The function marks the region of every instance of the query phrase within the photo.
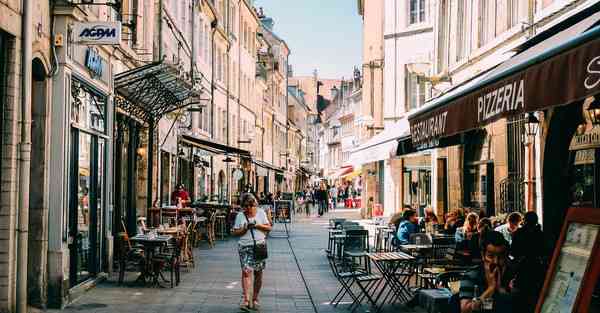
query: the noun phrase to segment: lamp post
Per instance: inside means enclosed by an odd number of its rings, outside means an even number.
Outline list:
[[[532,111],[527,116],[524,122],[524,129],[527,140],[526,144],[528,148],[528,152],[529,166],[527,186],[528,186],[528,211],[536,211],[536,194],[535,187],[536,189],[535,180],[536,175],[535,156],[535,138],[539,129],[539,120]]]

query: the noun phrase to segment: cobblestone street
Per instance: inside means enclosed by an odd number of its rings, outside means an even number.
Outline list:
[[[224,241],[219,241],[214,249],[210,249],[203,243],[199,249],[195,249],[196,267],[189,270],[183,269],[181,284],[173,289],[167,288],[162,289],[133,287],[131,282],[134,278],[129,276],[129,284],[117,287],[114,276],[84,295],[64,310],[51,312],[132,312],[159,313],[180,312],[184,313],[211,312],[237,312],[241,298],[240,272],[235,239],[231,238]],[[327,244],[326,227],[328,219],[324,218],[298,218],[292,226],[290,241],[280,237],[282,227],[278,224],[269,243],[269,257],[261,299],[262,312],[298,312],[304,313],[315,312],[348,312],[347,305],[341,304],[337,309],[330,306],[329,301],[335,294],[339,285],[332,274],[323,251]],[[338,210],[334,216],[356,217],[356,211]],[[302,274],[307,282],[309,293],[302,279]],[[295,256],[298,260],[302,273],[298,269]]]

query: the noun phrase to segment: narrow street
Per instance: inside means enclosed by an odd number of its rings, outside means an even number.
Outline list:
[[[131,276],[124,286],[117,286],[115,276],[100,284],[63,310],[52,310],[48,312],[62,312],[67,313],[84,311],[97,313],[120,312],[200,313],[209,312],[238,312],[241,294],[239,263],[235,238],[230,238],[218,242],[215,248],[209,249],[203,241],[199,249],[195,249],[196,268],[190,269],[182,269],[182,283],[173,289],[167,288],[162,289],[134,287],[131,281],[136,278]],[[339,284],[333,276],[324,254],[324,248],[327,244],[326,228],[328,217],[318,218],[298,217],[292,227],[290,241],[280,236],[281,225],[278,225],[269,241],[269,256],[261,299],[262,312],[284,312],[311,313],[316,311],[320,313],[331,312],[348,312],[343,302],[337,309],[329,305],[329,301],[338,290]],[[358,218],[357,210],[340,209],[329,216],[336,217]],[[295,257],[300,265],[302,275],[298,268]],[[303,276],[310,292],[305,287]],[[416,312],[409,309],[402,312]],[[366,307],[360,312],[365,312]]]

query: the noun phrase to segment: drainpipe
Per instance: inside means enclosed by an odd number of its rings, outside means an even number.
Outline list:
[[[216,15],[214,20],[211,24],[212,31],[211,32],[211,113],[210,111],[211,119],[211,136],[214,140],[215,137],[214,128],[215,123],[214,118],[215,104],[214,100],[215,86],[215,34],[217,27],[218,23],[218,19]],[[211,195],[214,195],[214,156],[211,156],[211,180],[210,185]]]
[[[17,231],[18,235],[17,278],[17,313],[27,313],[27,279],[28,257],[28,238],[29,204],[30,168],[31,154],[31,97],[30,90],[32,75],[32,66],[31,68],[32,54],[32,0],[23,0],[22,30],[21,83],[21,137],[20,141],[19,178],[18,213],[18,226]]]
[[[163,0],[158,0],[158,24],[157,22],[158,28],[158,61],[162,61],[163,59],[163,45],[162,47],[163,41],[162,27],[163,13]]]
[[[226,63],[222,65],[225,70],[226,80],[226,100],[227,122],[227,145],[230,146],[233,144],[230,140],[230,122],[229,124],[230,118],[230,55],[231,45],[232,44],[228,43],[226,53]],[[226,175],[227,183],[227,199],[229,203],[231,203],[232,193],[231,191],[232,187],[230,183],[231,179],[230,167],[229,163],[226,163],[226,167],[227,171]],[[224,22],[224,29],[227,29],[226,20]],[[227,3],[227,12],[229,9],[229,3]]]

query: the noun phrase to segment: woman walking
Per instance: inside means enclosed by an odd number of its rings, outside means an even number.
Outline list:
[[[238,214],[235,221],[233,234],[240,237],[238,245],[242,274],[242,279],[243,299],[240,307],[243,311],[247,311],[259,308],[259,295],[262,284],[263,271],[266,264],[267,252],[266,237],[267,233],[271,231],[272,227],[264,210],[258,208],[258,204],[256,199],[252,194],[246,193],[241,196],[240,203],[243,211]],[[254,274],[253,290],[253,294],[252,298],[248,297],[252,280],[252,274]]]

